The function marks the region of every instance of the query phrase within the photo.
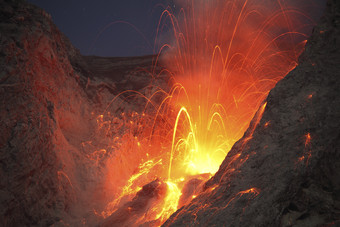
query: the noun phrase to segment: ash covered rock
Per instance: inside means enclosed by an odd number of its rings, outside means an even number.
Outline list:
[[[276,86],[268,95],[266,107],[261,120],[253,132],[251,128],[245,133],[244,137],[235,144],[220,167],[219,171],[205,184],[205,191],[198,195],[191,203],[184,206],[171,216],[164,226],[322,226],[336,226],[340,225],[340,126],[340,82],[339,75],[340,49],[338,45],[340,37],[339,25],[340,19],[340,1],[330,0],[325,14],[318,26],[314,30],[300,59],[299,65],[282,80]],[[255,125],[256,119],[250,124]]]
[[[81,65],[80,69],[85,72],[85,75],[89,78],[86,85],[87,89],[87,93],[91,99],[95,98],[96,103],[99,104],[110,106],[109,110],[117,111],[111,105],[112,95],[119,95],[117,103],[121,102],[119,100],[124,100],[125,104],[118,107],[139,112],[141,106],[143,109],[147,100],[139,96],[136,92],[149,96],[154,93],[157,89],[161,88],[168,92],[169,88],[169,77],[161,72],[163,68],[160,61],[156,66],[155,61],[157,56],[149,55],[151,56],[131,57],[109,57],[87,56],[82,56]]]
[[[67,176],[66,169],[73,167],[64,163],[65,153],[72,149],[72,145],[68,141],[67,134],[73,134],[75,129],[80,132],[80,136],[87,136],[88,127],[79,122],[87,116],[83,113],[88,112],[89,102],[81,98],[86,94],[79,87],[79,76],[74,71],[68,60],[77,52],[69,42],[56,28],[49,19],[49,15],[40,9],[21,1],[0,1],[1,20],[0,27],[1,34],[0,41],[0,92],[1,96],[0,109],[0,126],[1,130],[0,145],[0,162],[1,170],[0,185],[1,190],[0,217],[1,223],[5,226],[40,225],[49,225],[60,220],[70,209],[71,205],[77,200],[70,182],[71,176]]]
[[[157,179],[143,186],[143,187],[136,195],[132,200],[124,204],[120,207],[114,212],[100,225],[101,227],[128,226],[138,226],[141,222],[146,226],[145,219],[147,220],[149,214],[147,213],[152,213],[152,207],[156,204],[158,200],[162,199],[166,194],[167,186],[163,181]],[[154,220],[152,225],[150,222],[150,226],[155,226],[157,221],[158,220]]]
[[[92,226],[103,218],[95,215],[94,210],[99,210],[104,207],[105,193],[101,185],[103,173],[101,162],[110,151],[97,156],[93,147],[89,149],[84,147],[84,141],[91,141],[93,145],[106,143],[96,129],[97,122],[96,115],[103,113],[110,103],[111,118],[119,115],[121,111],[135,110],[143,106],[144,102],[133,102],[127,98],[117,98],[115,103],[111,102],[121,90],[125,90],[128,83],[122,83],[120,78],[112,77],[108,74],[102,75],[99,68],[94,69],[89,60],[97,57],[82,57],[79,52],[57,28],[53,23],[49,14],[35,6],[22,1],[7,0],[0,2],[0,155],[0,226],[48,226],[53,224],[62,226],[67,225],[75,226],[84,225]],[[118,72],[129,74],[121,76],[124,78],[133,73],[140,80],[151,81],[148,85],[165,83],[148,80],[149,74],[139,73],[140,68],[151,62],[152,56],[144,58],[133,58],[134,65]],[[151,88],[137,87],[138,91],[143,94]],[[116,74],[116,68],[104,69]]]
[[[195,198],[197,194],[198,194],[202,191],[202,187],[204,184],[211,176],[210,174],[202,174],[200,175],[192,176],[191,179],[187,180],[183,187],[182,191],[181,192],[182,194],[179,200],[178,207],[181,207],[186,204],[192,200],[192,198]]]

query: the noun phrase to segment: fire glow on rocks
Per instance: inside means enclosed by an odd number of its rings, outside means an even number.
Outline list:
[[[171,8],[165,9],[160,20],[158,29],[160,33],[169,25],[175,42],[162,45],[154,65],[161,59],[168,67],[160,73],[168,73],[172,79],[171,90],[167,92],[161,89],[156,89],[147,97],[135,92],[134,96],[143,96],[147,103],[143,112],[122,113],[120,117],[112,117],[108,111],[97,117],[98,131],[112,137],[112,148],[118,150],[107,160],[107,190],[112,193],[112,200],[101,214],[106,219],[103,225],[139,225],[145,223],[152,225],[161,225],[176,210],[196,197],[205,181],[215,173],[232,146],[243,134],[257,110],[256,123],[260,120],[266,105],[262,103],[271,88],[291,70],[296,66],[298,57],[304,46],[306,36],[301,31],[312,22],[302,13],[291,7],[285,2],[238,0],[192,1],[187,0],[176,16]],[[255,196],[262,192],[255,188],[240,192],[237,196],[248,194]],[[98,149],[97,155],[105,155],[106,149]],[[242,164],[247,160],[234,160]],[[150,72],[153,77],[159,77],[154,72]],[[308,139],[311,135],[306,135],[306,144]],[[267,122],[266,127],[271,123]]]

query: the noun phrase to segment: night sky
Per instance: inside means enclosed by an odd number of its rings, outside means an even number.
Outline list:
[[[163,11],[165,6],[170,5],[176,8],[175,2],[182,2],[178,0],[100,0],[96,1],[92,0],[60,0],[56,1],[48,0],[27,0],[32,3],[42,8],[52,15],[52,19],[58,27],[71,41],[74,46],[84,55],[111,56],[137,56],[155,54],[153,48],[155,41],[156,31],[160,16]],[[303,0],[304,2],[317,3],[321,5],[325,4],[326,0]],[[314,6],[313,9],[319,12],[313,14],[320,16],[320,11],[319,6]],[[317,22],[319,18],[314,18]]]
[[[60,0],[56,1],[36,0],[27,0],[32,3],[42,8],[52,15],[52,20],[58,27],[71,41],[74,46],[80,50],[82,54],[86,55],[109,56],[136,56],[153,54],[153,49],[157,25],[161,14],[164,9],[164,5],[169,3],[169,0],[110,0],[100,0],[96,1],[90,0]],[[140,30],[139,34],[134,27]]]

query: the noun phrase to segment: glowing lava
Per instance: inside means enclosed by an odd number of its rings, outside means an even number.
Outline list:
[[[161,73],[168,73],[172,78],[172,88],[169,93],[160,89],[147,97],[141,94],[147,101],[144,112],[122,120],[126,133],[118,139],[121,144],[107,163],[108,172],[107,188],[111,188],[115,198],[102,213],[104,217],[110,216],[128,201],[138,199],[135,195],[143,186],[157,179],[165,183],[167,189],[165,195],[155,204],[148,209],[147,213],[136,217],[133,225],[154,221],[152,225],[160,225],[177,209],[180,199],[182,206],[197,196],[204,181],[214,174],[232,146],[243,134],[248,127],[250,121],[273,86],[291,70],[296,66],[297,59],[304,46],[305,35],[299,31],[305,26],[300,22],[303,17],[305,22],[307,17],[295,9],[288,7],[284,2],[237,0],[194,1],[186,0],[176,16],[170,7],[164,11],[160,20],[158,30],[160,34],[166,27],[170,27],[174,41],[161,46],[155,65],[161,59],[168,67]],[[266,104],[262,104],[254,128],[259,123]],[[250,189],[239,194],[258,194],[257,189]],[[107,119],[110,132],[113,120]],[[101,115],[101,128],[105,121]],[[162,102],[155,101],[162,96]]]

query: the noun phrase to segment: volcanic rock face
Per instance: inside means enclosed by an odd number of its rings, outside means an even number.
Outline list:
[[[80,125],[80,121],[70,121],[77,118],[82,119],[81,112],[87,111],[88,103],[76,99],[85,95],[77,82],[79,78],[69,63],[69,58],[76,54],[75,50],[53,25],[49,21],[49,16],[43,11],[19,1],[5,2],[1,0],[1,29],[0,62],[1,68],[0,84],[1,94],[0,114],[1,139],[0,145],[1,153],[0,206],[2,223],[6,226],[35,225],[33,224],[48,225],[57,221],[76,199],[72,191],[72,186],[63,171],[63,151],[66,145],[70,147],[63,132],[72,134],[72,128],[78,128],[84,136],[89,129]]]
[[[219,171],[205,184],[205,190],[189,204],[184,206],[171,216],[164,226],[318,226],[327,224],[336,226],[340,225],[340,155],[339,151],[340,143],[340,89],[339,70],[340,54],[339,41],[340,1],[330,0],[324,16],[314,31],[306,46],[304,53],[300,56],[299,65],[282,80],[276,86],[269,94],[264,104],[258,111],[244,137],[235,144],[220,167]]]
[[[54,224],[77,226],[82,225],[93,225],[99,221],[92,210],[101,208],[101,200],[105,195],[101,187],[103,166],[102,160],[107,153],[92,159],[94,150],[83,147],[84,141],[88,141],[105,146],[106,140],[96,130],[96,117],[111,103],[110,110],[113,116],[118,109],[110,102],[121,90],[134,89],[143,93],[153,89],[148,74],[139,70],[152,62],[152,56],[140,58],[127,59],[105,58],[107,68],[102,68],[96,64],[104,59],[96,57],[83,57],[79,53],[51,21],[51,16],[42,10],[23,1],[0,1],[0,129],[0,226],[48,226]],[[122,104],[119,111],[137,110],[145,103],[131,103],[131,99],[116,98]],[[124,74],[120,78],[106,77],[118,70]],[[138,87],[126,87],[130,80],[143,85]],[[167,85],[162,80],[159,84]],[[129,67],[125,67],[122,61]]]
[[[165,183],[161,181],[157,179],[144,186],[136,195],[133,200],[126,203],[122,206],[105,220],[100,226],[102,227],[137,226],[142,226],[140,225],[149,226],[155,226],[158,224],[146,223],[139,223],[138,221],[150,211],[157,201],[160,198],[166,194],[167,187]],[[153,222],[157,223],[156,221]]]

